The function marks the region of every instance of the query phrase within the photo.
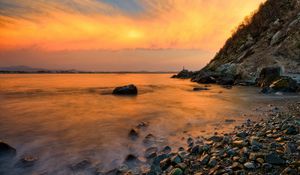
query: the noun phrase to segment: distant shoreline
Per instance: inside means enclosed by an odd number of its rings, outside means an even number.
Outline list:
[[[179,72],[29,72],[13,71],[0,71],[0,74],[174,74]]]

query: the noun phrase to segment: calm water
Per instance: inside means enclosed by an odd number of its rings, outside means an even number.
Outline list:
[[[17,155],[14,160],[8,161],[0,166],[0,174],[31,174],[35,173],[62,174],[91,174],[90,170],[75,172],[70,169],[70,165],[88,158],[92,163],[91,167],[106,170],[119,166],[128,154],[135,154],[142,159],[144,152],[148,145],[143,144],[143,138],[150,133],[156,137],[154,145],[160,148],[169,144],[175,151],[178,146],[186,143],[186,137],[193,136],[210,135],[216,132],[224,132],[232,130],[235,125],[243,122],[246,118],[257,119],[255,111],[259,111],[259,104],[264,105],[277,100],[282,100],[282,96],[267,97],[258,94],[259,89],[246,87],[235,87],[231,89],[225,89],[218,86],[211,86],[209,91],[193,92],[193,87],[200,86],[185,80],[170,79],[170,74],[95,74],[43,75],[23,74],[19,75],[0,75],[0,139],[8,143],[17,149]],[[139,95],[135,97],[124,97],[109,95],[114,87],[131,83],[137,85],[139,89]],[[148,127],[140,131],[139,139],[132,141],[128,137],[129,130],[141,122],[150,122]],[[23,155],[33,155],[39,158],[33,167],[18,167],[17,162]],[[223,121],[227,119],[233,119],[237,121],[230,124]]]

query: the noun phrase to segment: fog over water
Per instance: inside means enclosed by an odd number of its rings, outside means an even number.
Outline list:
[[[2,74],[0,78],[0,139],[8,143],[17,149],[17,156],[12,160],[5,160],[0,167],[0,174],[30,174],[34,173],[63,174],[92,174],[95,169],[109,170],[122,164],[127,154],[134,154],[144,161],[144,150],[150,146],[157,146],[160,150],[166,145],[170,145],[175,152],[179,146],[186,145],[186,139],[190,136],[207,136],[216,133],[229,132],[237,125],[249,118],[255,120],[264,116],[257,116],[261,106],[281,100],[286,97],[278,96],[267,96],[259,94],[259,89],[251,87],[235,87],[228,89],[213,85],[206,91],[193,91],[194,87],[205,86],[196,84],[186,80],[171,79],[169,74],[48,74],[30,74],[8,75]],[[110,95],[114,87],[134,83],[139,88],[139,95],[134,97],[118,96]],[[31,167],[19,167],[17,161],[24,155],[32,155],[38,157],[38,161]],[[146,122],[150,125],[139,131],[139,139],[131,140],[128,136],[130,129],[135,127],[141,122]],[[70,165],[77,163],[86,159],[92,163],[89,169],[78,172],[71,170]],[[143,141],[144,137],[149,134],[155,135],[155,141],[150,145],[146,145]],[[234,119],[234,123],[226,123],[225,119]]]

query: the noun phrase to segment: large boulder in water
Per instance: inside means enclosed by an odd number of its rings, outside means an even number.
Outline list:
[[[262,88],[270,86],[273,82],[279,79],[280,79],[281,74],[282,70],[281,67],[266,67],[262,69],[260,73],[259,78],[257,80],[257,85],[260,87],[264,87]]]
[[[4,142],[0,141],[0,157],[5,156],[15,156],[16,154],[16,149]]]
[[[132,84],[128,85],[119,87],[117,87],[113,90],[113,94],[118,95],[136,95],[138,94],[138,90],[136,86]]]

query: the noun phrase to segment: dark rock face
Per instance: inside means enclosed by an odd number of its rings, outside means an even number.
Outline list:
[[[257,85],[260,87],[264,87],[262,88],[270,86],[274,81],[279,79],[281,75],[282,70],[281,69],[280,67],[265,67],[267,68],[263,68],[260,73],[259,78],[257,80]]]
[[[193,73],[192,71],[189,71],[185,69],[184,69],[177,74],[178,75],[174,75],[170,78],[174,78],[187,79],[192,77]]]
[[[3,156],[15,156],[16,154],[16,149],[4,142],[0,141],[0,157]]]
[[[138,90],[136,86],[132,84],[125,86],[117,87],[113,90],[113,94],[116,95],[136,95],[138,94]]]
[[[203,84],[211,84],[216,83],[216,79],[213,72],[203,71],[201,71],[196,74],[198,75],[193,76],[191,80],[193,82],[195,82]]]

